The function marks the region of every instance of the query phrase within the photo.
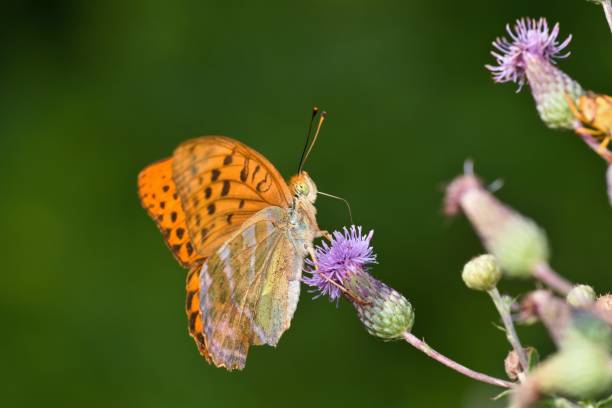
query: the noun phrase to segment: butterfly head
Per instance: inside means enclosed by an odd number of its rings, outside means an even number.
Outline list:
[[[317,195],[317,188],[314,182],[310,177],[307,172],[301,171],[300,173],[292,177],[289,182],[289,186],[292,193],[296,199],[304,198],[311,203],[315,202]]]

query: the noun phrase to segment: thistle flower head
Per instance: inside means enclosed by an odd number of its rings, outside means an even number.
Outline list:
[[[525,83],[529,83],[540,116],[547,126],[554,128],[563,128],[572,129],[575,120],[567,102],[568,97],[575,101],[584,92],[579,84],[555,66],[556,60],[569,56],[570,52],[562,53],[571,40],[571,35],[562,41],[558,40],[559,32],[559,26],[557,22],[550,31],[547,21],[543,18],[537,19],[524,18],[517,20],[513,29],[508,25],[506,29],[510,39],[504,37],[498,38],[492,43],[495,49],[492,53],[498,65],[487,65],[486,68],[492,73],[494,81],[498,83],[513,82],[519,85],[518,92]]]
[[[345,226],[343,232],[335,231],[332,235],[330,243],[325,242],[315,248],[316,263],[309,259],[305,260],[309,268],[305,271],[312,276],[303,278],[304,283],[312,287],[322,295],[329,295],[331,300],[337,299],[341,294],[341,282],[351,273],[363,269],[368,265],[376,262],[376,257],[370,244],[373,234],[373,229],[366,235],[362,235],[362,227],[351,226],[348,230]]]
[[[524,18],[516,21],[514,29],[507,25],[506,30],[511,40],[505,37],[497,38],[492,45],[498,50],[491,53],[497,60],[498,66],[486,65],[493,74],[494,81],[499,83],[508,82],[516,82],[519,86],[519,91],[526,81],[526,71],[527,67],[526,54],[541,58],[550,63],[555,63],[555,59],[570,56],[569,52],[562,54],[562,52],[572,39],[570,34],[562,43],[557,40],[559,33],[559,23],[555,24],[550,32],[546,19],[542,18],[538,19]]]
[[[371,276],[366,270],[366,266],[376,262],[376,257],[370,244],[373,231],[363,236],[361,227],[352,226],[350,229],[344,228],[343,232],[334,232],[329,244],[325,242],[320,246],[315,248],[316,261],[307,260],[309,277],[303,278],[304,282],[314,288],[320,295],[328,295],[332,301],[343,295],[351,302],[357,311],[358,316],[368,332],[374,336],[388,340],[400,338],[402,334],[411,330],[414,320],[414,313],[411,305],[406,298],[398,292]]]
[[[447,214],[453,214],[460,210],[467,216],[476,231],[488,252],[494,256],[504,272],[510,276],[527,277],[533,274],[534,269],[537,265],[546,263],[548,259],[548,243],[545,233],[535,222],[519,213],[498,200],[491,192],[487,190],[473,173],[469,172],[458,177],[450,183],[446,190],[445,205]]]

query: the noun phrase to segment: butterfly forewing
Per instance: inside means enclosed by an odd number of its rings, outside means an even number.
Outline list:
[[[186,225],[193,244],[200,256],[208,256],[238,229],[242,223],[259,210],[272,205],[287,207],[291,201],[291,195],[286,184],[276,169],[260,154],[236,141],[225,137],[209,136],[187,141],[178,147],[173,156],[173,175],[186,217]]]

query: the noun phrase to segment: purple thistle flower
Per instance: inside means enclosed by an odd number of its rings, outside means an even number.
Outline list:
[[[509,24],[505,27],[512,41],[510,41],[504,37],[498,38],[492,44],[501,54],[494,51],[490,53],[497,59],[498,66],[486,65],[493,74],[494,81],[499,83],[514,82],[519,85],[519,91],[527,80],[526,75],[527,64],[526,59],[530,56],[543,59],[554,64],[556,58],[567,58],[571,53],[560,54],[573,38],[570,34],[561,44],[557,39],[559,32],[559,23],[555,24],[550,33],[547,21],[543,18],[537,19],[524,18],[517,20],[513,31]]]
[[[513,82],[519,85],[517,92],[521,90],[525,83],[529,83],[541,119],[551,128],[563,128],[572,129],[575,119],[567,102],[567,96],[576,101],[584,92],[581,86],[566,74],[556,67],[556,59],[569,57],[570,52],[562,53],[572,39],[571,35],[561,42],[558,38],[559,34],[559,23],[555,24],[551,31],[545,18],[535,19],[524,18],[517,20],[513,29],[508,25],[506,29],[510,39],[505,37],[497,38],[493,43],[495,50],[491,53],[495,58],[498,65],[485,65],[492,74],[496,83]]]
[[[410,303],[403,295],[371,276],[365,268],[368,264],[376,263],[376,257],[370,244],[373,232],[363,235],[361,227],[350,226],[350,230],[344,227],[343,232],[335,231],[329,243],[324,242],[315,248],[316,261],[307,260],[308,269],[305,271],[312,276],[303,278],[304,282],[313,287],[319,296],[328,295],[331,300],[337,300],[342,294],[352,303],[356,310],[359,318],[369,333],[377,337],[387,340],[399,339],[411,330],[414,320],[414,312]]]
[[[310,259],[305,260],[309,268],[305,272],[310,273],[311,277],[304,277],[302,281],[320,293],[316,296],[328,295],[332,301],[340,298],[341,292],[339,287],[348,275],[362,269],[369,264],[376,263],[376,257],[370,244],[373,234],[373,230],[364,236],[361,228],[353,225],[348,229],[344,226],[343,233],[335,231],[329,244],[325,242],[315,248],[315,253],[317,260],[316,264]]]

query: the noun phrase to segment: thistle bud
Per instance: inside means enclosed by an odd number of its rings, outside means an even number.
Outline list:
[[[561,349],[555,354],[536,367],[534,371],[527,377],[527,381],[516,390],[513,397],[513,407],[527,407],[536,400],[538,395],[547,394],[561,395],[581,400],[594,398],[612,392],[612,367],[608,347],[598,342],[591,341],[589,337],[583,335],[574,328],[572,333],[567,336]]]
[[[575,285],[571,290],[566,297],[567,302],[574,308],[587,308],[595,302],[596,296],[595,292],[591,286],[587,285]]]
[[[543,230],[533,221],[500,202],[497,198],[484,188],[478,178],[470,173],[456,178],[446,189],[445,208],[450,209],[461,208],[468,218],[475,229],[488,252],[495,256],[502,270],[510,276],[525,277],[532,275],[534,268],[539,264],[547,263],[549,254],[547,238]]]
[[[556,67],[555,60],[569,56],[569,52],[561,54],[571,40],[571,35],[561,42],[557,40],[559,33],[559,25],[555,24],[550,31],[547,22],[543,17],[538,20],[526,18],[518,20],[512,30],[508,25],[507,31],[511,39],[509,40],[504,37],[496,39],[493,44],[496,50],[492,53],[498,65],[494,66],[490,65],[485,66],[493,73],[494,82],[514,82],[518,84],[520,90],[525,83],[529,84],[539,115],[546,125],[552,128],[562,128],[573,129],[574,118],[567,101],[568,96],[573,102],[584,93],[582,86]]]
[[[400,339],[403,333],[408,332],[412,329],[415,317],[413,309],[409,301],[401,294],[374,278],[366,272],[357,271],[344,280],[344,284],[350,295],[349,299],[356,309],[359,318],[371,335],[387,340]]]
[[[502,274],[499,266],[494,256],[489,254],[485,254],[472,259],[467,263],[465,265],[462,272],[462,279],[468,288],[481,291],[489,291],[495,287],[501,278]]]

